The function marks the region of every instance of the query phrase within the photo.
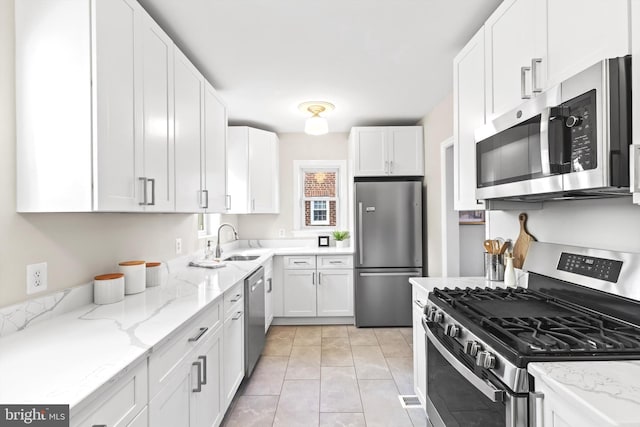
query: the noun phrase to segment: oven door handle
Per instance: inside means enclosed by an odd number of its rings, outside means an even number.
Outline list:
[[[428,326],[425,318],[422,319],[423,326],[427,334],[429,340],[447,362],[478,390],[493,402],[501,402],[505,401],[505,391],[497,388],[490,383],[483,380],[478,377],[447,351],[445,347],[441,344]]]

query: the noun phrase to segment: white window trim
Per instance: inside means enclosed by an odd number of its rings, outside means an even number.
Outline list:
[[[293,160],[293,186],[294,184],[293,222],[292,235],[295,237],[310,237],[328,233],[334,230],[346,230],[348,227],[348,209],[349,203],[347,181],[347,164],[346,160]],[[319,226],[312,229],[304,228],[302,213],[303,183],[301,173],[302,170],[314,169],[312,168],[326,169],[331,168],[338,169],[338,181],[336,203],[337,214],[335,226]]]

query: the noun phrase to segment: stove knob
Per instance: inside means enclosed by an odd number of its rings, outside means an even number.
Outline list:
[[[442,323],[444,319],[444,316],[442,312],[434,312],[433,319],[434,322],[437,323]]]
[[[446,329],[446,333],[449,337],[453,337],[454,338],[459,336],[460,334],[460,327],[456,325],[447,325]]]
[[[476,365],[484,368],[489,369],[495,368],[496,362],[496,356],[491,353],[487,351],[482,351],[477,354]]]
[[[476,341],[467,341],[465,344],[465,353],[471,356],[475,357],[480,350],[481,348],[480,344]]]

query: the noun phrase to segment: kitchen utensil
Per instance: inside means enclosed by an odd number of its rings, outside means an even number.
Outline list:
[[[487,280],[496,281],[502,281],[504,278],[504,271],[503,256],[498,254],[484,253],[485,272],[485,276]]]
[[[493,246],[493,240],[485,240],[483,244],[485,249],[487,253],[492,254],[494,249]]]
[[[509,247],[511,246],[511,242],[512,241],[508,240],[501,244],[501,246],[499,252],[500,255],[504,255]]]
[[[529,233],[526,228],[527,217],[528,218],[526,213],[521,213],[519,216],[520,228],[520,232],[513,248],[513,263],[515,268],[522,268],[525,259],[529,248],[530,242],[536,241],[535,237],[530,234]]]

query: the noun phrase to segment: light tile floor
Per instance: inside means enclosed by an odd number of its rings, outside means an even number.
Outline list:
[[[243,383],[222,425],[226,427],[314,426],[327,427],[338,426],[343,427],[378,426],[409,427],[426,426],[426,419],[421,409],[402,409],[398,394],[413,394],[412,328],[357,328],[353,326],[339,325],[335,326],[271,326],[263,354],[251,378]]]

